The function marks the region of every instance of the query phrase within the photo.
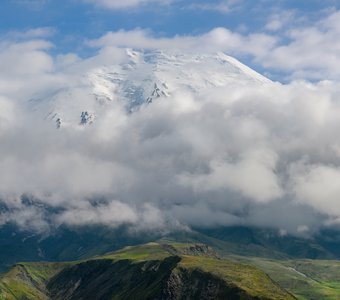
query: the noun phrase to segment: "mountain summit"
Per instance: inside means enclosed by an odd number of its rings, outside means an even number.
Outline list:
[[[50,94],[42,95],[30,101],[30,106],[44,118],[54,122],[57,128],[72,126],[83,126],[93,123],[102,111],[119,103],[132,112],[142,105],[151,103],[161,98],[169,97],[180,92],[185,93],[199,94],[213,89],[230,85],[237,85],[241,87],[245,85],[262,85],[271,81],[233,58],[223,53],[207,54],[195,54],[176,51],[150,50],[145,51],[126,49],[124,58],[120,63],[93,68],[77,80],[71,80],[72,84],[56,90]]]

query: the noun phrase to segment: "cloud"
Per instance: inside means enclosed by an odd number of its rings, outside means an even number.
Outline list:
[[[288,10],[284,10],[273,14],[269,17],[268,21],[265,26],[265,29],[269,31],[275,32],[284,29],[285,26],[289,25],[289,23],[293,23],[294,18],[298,18],[295,12],[293,11]]]
[[[16,111],[13,102],[8,99],[4,97],[0,96],[0,108],[1,106],[0,115],[0,134],[6,131],[6,129],[10,128],[15,125],[14,123],[15,115]]]
[[[180,180],[185,184],[193,185],[196,192],[207,192],[222,189],[232,190],[236,192],[240,192],[244,197],[248,197],[260,202],[267,202],[280,197],[283,193],[275,173],[275,168],[277,160],[276,153],[272,153],[265,149],[249,149],[248,152],[242,154],[242,158],[237,163],[229,163],[225,161],[211,161],[211,172],[203,175],[188,177],[184,175]]]
[[[91,3],[95,4],[97,6],[114,10],[118,10],[130,8],[149,4],[160,5],[168,4],[173,1],[171,0],[128,0],[124,1],[116,0],[83,0],[84,2]]]
[[[316,164],[318,165],[310,165],[302,166],[293,174],[292,178],[294,190],[297,196],[300,201],[307,202],[318,211],[325,212],[335,217],[339,217],[340,211],[340,207],[338,203],[340,189],[338,184],[340,177],[340,172],[339,167],[330,165]]]
[[[55,63],[55,59],[48,53],[55,45],[41,37],[51,33],[51,29],[43,28],[39,28],[17,33],[13,36],[5,35],[0,44],[0,67],[2,71],[0,73],[0,95],[12,99],[27,101],[29,99],[40,92],[53,88],[57,88],[58,84],[63,85],[66,76],[59,76],[57,69],[59,65]],[[59,56],[60,64],[62,56]]]
[[[288,74],[290,78],[306,78],[314,80],[329,79],[339,79],[340,56],[339,53],[340,46],[338,39],[340,28],[338,20],[340,16],[340,11],[335,11],[324,18],[312,24],[301,26],[296,26],[286,31],[279,46],[273,47],[269,52],[254,58],[255,60],[265,68],[270,68],[282,71]],[[275,17],[271,22],[267,24],[267,29],[277,30],[289,15],[284,18],[280,17],[280,21]],[[283,40],[288,38],[288,42]]]
[[[13,2],[17,3],[21,5],[23,5],[27,7],[32,10],[39,10],[43,9],[43,7],[51,0],[14,0]]]
[[[187,51],[191,49],[195,49],[195,51],[211,51],[209,52],[225,51],[231,54],[235,53],[249,55],[259,56],[264,54],[276,44],[276,38],[263,34],[256,34],[242,35],[221,27],[222,28],[216,28],[204,34],[196,36],[177,36],[169,38],[165,37],[154,37],[151,31],[141,29],[137,29],[129,31],[122,30],[115,32],[110,32],[96,40],[92,40],[87,42],[88,45],[94,47],[104,47],[108,46],[150,49],[182,49]]]
[[[239,8],[242,1],[240,0],[225,0],[217,3],[193,3],[189,4],[186,8],[192,9],[194,10],[213,11],[225,14],[231,13],[233,11]]]
[[[198,35],[186,35],[170,37],[158,36],[147,30],[137,29],[128,31],[122,30],[108,33],[96,40],[88,41],[88,45],[95,47],[113,46],[138,48],[183,49],[194,49],[198,51],[224,51],[242,60],[251,61],[255,65],[274,75],[279,74],[287,80],[302,79],[307,79],[315,81],[327,79],[334,80],[339,80],[340,56],[338,38],[340,29],[338,25],[339,11],[333,11],[317,21],[303,21],[295,11],[283,11],[272,14],[264,28],[264,31],[257,31],[249,33],[238,33],[222,27],[215,28],[206,33]]]
[[[20,40],[31,39],[48,38],[55,34],[56,30],[55,28],[49,27],[41,27],[37,28],[34,28],[23,31],[11,31],[7,33],[3,39],[8,40]]]
[[[243,1],[241,0],[233,0],[213,1],[210,3],[202,3],[198,1],[188,1],[188,2],[180,0],[130,0],[126,1],[112,0],[81,0],[87,3],[91,3],[99,7],[105,8],[113,10],[119,10],[128,9],[150,5],[169,5],[175,3],[180,3],[181,8],[188,9],[193,9],[207,11],[213,11],[225,14],[238,9]]]
[[[34,75],[51,71],[53,67],[53,63],[51,57],[44,51],[51,47],[51,44],[45,41],[41,40],[35,40],[19,43],[7,44],[0,45],[0,65],[1,69],[6,70],[6,74],[2,74],[2,76],[14,76],[16,77],[30,75]]]
[[[243,50],[245,55],[261,55],[276,45],[276,41],[261,35],[240,35],[223,28],[218,28],[198,36],[179,36],[172,38],[158,38],[144,30],[122,31],[110,33],[88,44],[99,48],[97,55],[84,59],[73,53],[52,58],[49,49],[54,46],[42,39],[31,39],[24,41],[3,41],[0,47],[0,69],[7,71],[0,74],[0,192],[1,204],[0,223],[15,222],[20,226],[38,231],[47,231],[51,226],[68,225],[102,224],[113,227],[124,225],[147,230],[182,228],[193,226],[248,225],[264,226],[295,234],[311,234],[323,226],[334,226],[340,218],[340,207],[337,200],[340,192],[336,184],[339,179],[340,140],[337,135],[340,124],[339,83],[328,81],[313,83],[299,81],[284,85],[270,81],[261,85],[229,83],[205,88],[195,92],[187,88],[179,89],[168,96],[131,112],[126,107],[126,99],[115,99],[115,81],[104,92],[114,97],[98,111],[93,125],[86,127],[67,127],[56,130],[54,123],[44,120],[39,101],[32,113],[32,102],[41,98],[53,105],[62,104],[66,113],[72,113],[75,107],[97,107],[93,92],[96,87],[87,83],[87,77],[96,75],[94,82],[100,82],[100,72],[118,72],[117,65],[134,66],[132,51],[127,51],[122,47],[143,48],[140,55],[147,55],[147,48],[155,48],[172,53],[176,47],[184,53],[191,53],[190,48],[199,49],[195,55],[219,50],[234,52],[242,45],[249,45]],[[146,62],[143,69],[133,75],[142,78],[151,71]],[[61,102],[52,102],[58,98]]]

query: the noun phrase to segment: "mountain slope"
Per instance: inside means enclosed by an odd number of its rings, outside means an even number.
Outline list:
[[[203,245],[183,244],[167,244],[151,243],[140,246],[128,247],[113,253],[83,261],[66,264],[44,264],[34,263],[17,265],[3,277],[0,283],[1,297],[5,299],[99,299],[238,299],[293,299],[295,298],[272,281],[266,274],[255,267],[218,258],[214,252],[208,247]]]
[[[52,263],[36,263],[32,264],[28,263],[21,263],[14,266],[0,281],[0,300],[15,299],[30,299],[41,300],[50,299],[47,295],[48,291],[46,287],[47,280],[53,276],[63,268],[64,264],[60,263],[56,264]]]
[[[335,259],[339,258],[339,253],[337,249],[333,249],[325,243],[329,238],[325,231],[314,237],[310,238],[297,237],[289,235],[280,235],[277,231],[268,229],[237,226],[231,226],[229,227],[225,227],[206,229],[197,229],[197,231],[204,235],[221,242],[226,242],[230,245],[229,247],[223,246],[221,250],[226,254],[230,253],[248,256],[257,256],[271,258],[298,258],[321,259]]]
[[[121,227],[114,230],[110,228],[98,226],[92,226],[73,228],[59,227],[57,231],[47,236],[22,231],[14,226],[6,225],[1,228],[0,233],[0,273],[5,271],[14,264],[21,261],[66,261],[84,259],[97,255],[101,255],[107,252],[114,251],[128,245],[133,245],[156,241],[162,238],[166,242],[203,243],[212,247],[222,255],[230,255],[230,254],[280,259],[299,258],[322,259],[339,259],[339,241],[336,233],[323,231],[312,239],[308,239],[289,236],[281,236],[273,230],[242,227],[231,227],[211,229],[198,229],[191,231],[175,232],[165,236],[157,234],[131,234],[127,228]]]
[[[276,282],[302,300],[317,299],[339,300],[340,290],[340,261],[322,260],[277,260],[251,257],[228,257],[236,261],[254,265],[264,271]]]

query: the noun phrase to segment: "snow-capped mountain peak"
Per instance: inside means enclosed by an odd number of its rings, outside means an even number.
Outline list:
[[[103,66],[99,66],[90,70],[74,83],[56,91],[52,94],[40,96],[30,102],[34,110],[45,118],[55,122],[57,129],[66,126],[82,126],[92,124],[105,108],[122,102],[128,111],[133,111],[144,104],[149,104],[160,99],[169,97],[180,90],[187,90],[194,94],[198,94],[211,88],[222,87],[232,84],[238,84],[242,85],[257,84],[262,85],[271,81],[233,58],[223,53],[211,54],[195,54],[176,51],[150,50],[144,51],[140,50],[126,49],[126,59],[123,63]]]

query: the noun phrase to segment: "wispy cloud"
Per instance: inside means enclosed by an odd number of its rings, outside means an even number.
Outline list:
[[[114,10],[118,10],[135,7],[151,4],[158,5],[162,5],[171,3],[174,0],[127,0],[123,1],[119,0],[82,0],[82,1],[96,5],[96,6],[110,9]]]
[[[219,12],[225,14],[235,10],[241,7],[244,0],[232,0],[212,1],[209,3],[203,3],[200,1],[194,1],[172,0],[129,0],[125,1],[113,0],[81,0],[87,3],[91,3],[97,6],[114,10],[119,10],[131,8],[136,7],[151,5],[166,5],[178,3],[180,7],[187,9],[191,9],[207,11],[212,11]]]
[[[211,52],[224,51],[230,54],[241,54],[259,56],[268,52],[275,47],[277,40],[274,36],[259,33],[244,35],[230,31],[226,28],[215,28],[207,33],[195,36],[178,36],[167,38],[159,37],[155,37],[151,31],[139,29],[128,31],[123,30],[115,32],[110,32],[96,40],[92,40],[87,42],[88,45],[94,47],[103,47],[108,46],[137,48],[160,49],[182,49],[184,50],[195,49],[195,51],[207,51]]]
[[[291,75],[292,78],[307,78],[316,80],[325,79],[339,79],[340,57],[339,53],[340,45],[339,39],[340,27],[338,20],[340,17],[340,12],[336,11],[313,24],[291,28],[284,33],[284,38],[289,41],[282,41],[280,45],[274,48],[269,52],[262,56],[256,57],[256,61],[261,64],[266,68],[271,68],[283,71]]]
[[[39,10],[43,9],[46,4],[52,0],[14,0],[12,1],[18,4],[23,5],[30,9],[35,10]]]
[[[194,2],[185,6],[186,8],[190,9],[208,11],[213,11],[225,14],[227,14],[241,7],[241,5],[243,1],[241,0],[225,0],[220,2],[212,3],[214,2],[208,3],[196,3]]]
[[[38,28],[33,28],[25,30],[21,30],[21,31],[17,30],[13,31],[13,30],[8,32],[3,36],[3,40],[19,40],[32,39],[49,38],[54,35],[57,31],[55,28],[51,27],[42,27]]]
[[[289,23],[293,23],[294,18],[298,18],[295,12],[291,11],[284,10],[273,14],[269,17],[268,21],[265,26],[265,29],[269,31],[275,32],[286,28]]]

